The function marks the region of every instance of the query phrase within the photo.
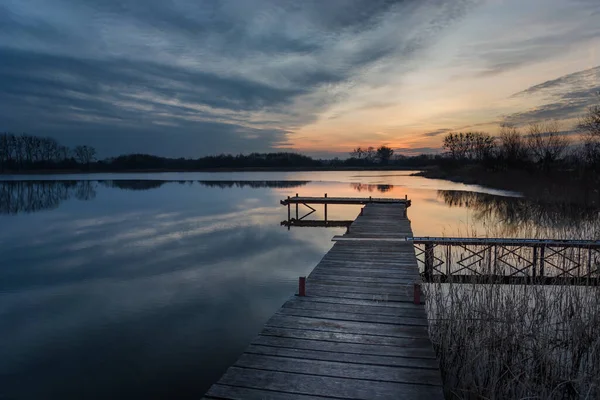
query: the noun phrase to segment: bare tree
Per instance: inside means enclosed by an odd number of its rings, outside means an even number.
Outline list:
[[[362,159],[365,154],[365,151],[360,147],[358,147],[354,149],[352,150],[354,151],[350,152],[350,156],[353,158],[360,159]]]
[[[484,161],[493,158],[494,154],[496,150],[496,141],[494,137],[489,134],[485,132],[469,132],[466,134],[470,153],[469,158],[478,161]]]
[[[564,156],[570,143],[568,139],[561,134],[560,125],[557,121],[542,123],[533,123],[528,126],[528,132],[527,141],[529,149],[535,161],[541,163],[546,167],[548,167],[555,162]]]
[[[507,124],[502,124],[499,133],[499,139],[500,145],[499,150],[502,158],[506,164],[513,166],[522,163],[527,162],[529,158],[529,150],[526,142],[520,132],[515,126]]]
[[[376,158],[376,151],[374,147],[370,146],[365,150],[364,151],[364,158],[369,162],[374,162]]]
[[[481,161],[489,159],[494,155],[496,148],[495,138],[484,132],[461,132],[459,133],[450,133],[444,138],[443,147],[448,153],[450,157],[456,160],[466,159],[469,160]]]
[[[394,152],[394,150],[388,146],[382,145],[376,151],[376,156],[378,160],[379,160],[381,164],[387,164],[391,158]]]
[[[85,145],[81,146],[77,146],[74,151],[75,156],[78,162],[82,164],[88,165],[95,159],[96,151],[93,147]]]
[[[600,104],[589,108],[587,113],[581,117],[577,127],[580,132],[582,132],[582,154],[584,161],[589,167],[596,168],[600,167]]]
[[[450,157],[455,160],[465,159],[467,156],[469,148],[469,144],[465,134],[461,132],[462,133],[453,133],[451,132],[444,137],[443,143],[443,147],[447,152]]]

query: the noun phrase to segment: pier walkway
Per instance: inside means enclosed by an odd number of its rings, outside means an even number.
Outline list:
[[[428,324],[424,307],[414,285],[421,282],[412,242],[401,240],[413,236],[410,223],[406,216],[407,200],[367,202],[361,213],[318,264],[305,281],[305,287],[300,286],[298,295],[291,297],[267,322],[264,328],[239,358],[204,396],[213,399],[443,399],[441,376],[433,348],[428,336]]]

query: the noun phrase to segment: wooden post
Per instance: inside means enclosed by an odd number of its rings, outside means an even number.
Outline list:
[[[538,261],[538,248],[537,246],[533,246],[532,251],[533,251],[532,270],[532,276],[535,280],[536,274],[537,276],[536,272]]]
[[[307,294],[305,294],[305,289],[306,277],[299,277],[299,288],[298,295],[303,297]]]
[[[545,247],[543,244],[540,248],[539,257],[539,275],[541,279],[544,275],[544,271],[545,255]]]
[[[290,221],[291,217],[291,211],[290,200],[290,196],[288,196],[288,222]]]
[[[299,205],[298,207],[298,203],[296,203],[296,220],[298,220],[299,216],[298,209]]]
[[[414,304],[421,304],[420,296],[421,292],[421,287],[419,283],[414,283],[414,296],[413,301],[414,299]]]
[[[328,218],[327,214],[328,212],[327,208],[327,204],[325,201],[324,206],[324,219],[326,223]],[[324,196],[325,200],[327,197],[327,193],[325,193]]]
[[[433,275],[434,253],[434,248],[432,243],[426,243],[425,246],[425,255],[424,253],[425,259],[424,258],[425,271],[424,271],[426,278],[431,279]]]
[[[588,278],[591,278],[592,276],[592,247],[588,248],[587,273]]]

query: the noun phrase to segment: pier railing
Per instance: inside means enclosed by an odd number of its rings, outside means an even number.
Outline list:
[[[455,238],[413,237],[413,241],[418,262],[423,279],[430,282],[522,283],[534,282],[546,284],[555,283],[598,284],[600,280],[600,241],[560,240],[507,239],[495,238]]]

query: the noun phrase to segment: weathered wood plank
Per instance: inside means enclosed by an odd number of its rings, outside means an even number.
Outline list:
[[[397,284],[402,285],[413,283],[416,281],[421,281],[420,275],[416,273],[403,277],[378,277],[354,275],[348,276],[332,274],[325,270],[315,270],[309,275],[309,279],[317,280],[333,281],[337,282],[338,281],[362,284],[389,284],[393,285]]]
[[[398,367],[423,368],[435,370],[437,373],[439,368],[437,360],[430,358],[419,358],[391,356],[387,354],[379,354],[375,355],[362,353],[351,353],[340,351],[333,346],[321,346],[317,349],[309,349],[298,347],[298,340],[286,339],[277,345],[273,345],[273,341],[263,340],[266,345],[255,344],[251,344],[246,351],[246,353],[267,355],[294,358],[300,358],[306,360],[318,360],[370,365],[378,365]],[[309,343],[315,343],[323,345],[323,342],[313,341],[309,341]],[[278,339],[280,338],[265,337],[269,339]],[[347,346],[336,345],[343,348]],[[328,348],[331,350],[323,350],[323,348]]]
[[[369,322],[393,325],[406,325],[423,326],[427,327],[428,323],[426,318],[413,317],[403,316],[401,319],[396,316],[376,315],[361,313],[354,313],[350,312],[314,310],[299,308],[294,308],[282,307],[277,313],[281,315],[292,316],[306,317],[333,320],[363,322]]]
[[[271,391],[233,386],[219,384],[215,384],[208,391],[205,398],[210,399],[252,400],[308,400],[315,399],[319,400],[332,399],[329,397],[323,397],[311,395],[305,395],[275,391]]]
[[[403,317],[416,318],[427,320],[426,314],[422,307],[408,302],[407,307],[386,307],[380,304],[374,305],[341,304],[337,302],[329,302],[320,300],[316,301],[297,300],[306,298],[298,297],[285,303],[282,309],[291,308],[305,310],[315,310],[329,312],[335,312],[357,314],[363,314],[377,316],[387,316],[392,318],[396,321]]]
[[[287,304],[293,301],[308,301],[311,303],[330,303],[342,305],[363,305],[371,307],[381,307],[397,309],[399,308],[403,309],[420,310],[425,316],[425,311],[422,306],[416,305],[412,302],[387,302],[369,299],[369,300],[356,299],[322,296],[311,296],[303,297],[295,296],[286,303]]]
[[[343,362],[296,358],[257,354],[252,354],[245,352],[234,365],[238,367],[303,374],[356,379],[375,380],[387,382],[412,383],[430,385],[439,385],[440,372],[436,370],[408,367],[373,365],[358,364]]]
[[[219,383],[235,386],[309,395],[318,396],[329,396],[338,398],[371,400],[378,399],[424,399],[443,398],[442,387],[436,386],[364,380],[299,374],[276,371],[267,371],[234,367],[230,367]]]
[[[347,289],[340,291],[332,290],[331,286],[319,285],[307,285],[306,292],[308,296],[313,296],[348,299],[354,299],[376,301],[387,303],[388,302],[413,302],[413,295],[407,292],[393,293],[388,292],[372,293],[358,293]]]
[[[266,326],[274,327],[291,328],[323,331],[362,334],[370,334],[378,336],[403,337],[417,338],[422,337],[427,337],[427,328],[423,326],[401,325],[392,325],[373,323],[365,323],[349,321],[335,320],[305,317],[292,317],[279,314],[276,314],[267,321]]]
[[[261,333],[261,336],[268,336],[306,341],[320,342],[324,347],[328,344],[336,345],[338,350],[347,348],[346,352],[354,352],[358,351],[367,354],[382,354],[394,356],[425,358],[435,359],[432,345],[428,338],[409,338],[352,334],[336,332],[314,331],[289,328],[276,328],[266,326]]]

